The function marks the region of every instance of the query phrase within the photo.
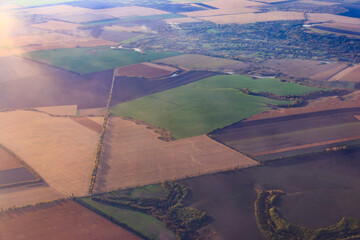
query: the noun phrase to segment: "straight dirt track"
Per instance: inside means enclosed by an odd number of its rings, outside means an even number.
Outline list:
[[[112,189],[131,187],[138,185],[144,185],[153,183],[157,183],[164,180],[184,178],[188,176],[193,176],[222,171],[235,168],[243,168],[257,165],[257,162],[217,142],[212,140],[205,135],[173,141],[165,142],[157,139],[158,135],[151,130],[142,125],[138,125],[133,122],[122,119],[118,117],[110,117],[103,145],[103,150],[101,154],[99,169],[95,186],[95,192],[100,192]]]
[[[32,240],[45,239],[60,240],[67,239],[71,240],[84,239],[94,239],[110,240],[115,239],[138,240],[142,239],[132,233],[120,227],[106,219],[70,200],[56,203],[48,203],[42,206],[28,207],[24,209],[19,209],[6,212],[0,216],[0,239],[4,239],[18,240],[23,239]]]

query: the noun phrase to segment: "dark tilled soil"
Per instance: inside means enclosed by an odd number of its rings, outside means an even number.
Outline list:
[[[10,184],[27,181],[36,179],[36,177],[31,174],[26,168],[22,167],[21,168],[17,168],[6,170],[4,170],[0,171],[0,185]]]

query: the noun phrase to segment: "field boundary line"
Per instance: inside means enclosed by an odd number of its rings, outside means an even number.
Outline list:
[[[309,144],[302,145],[291,147],[273,150],[255,153],[251,155],[255,157],[259,156],[271,154],[284,152],[289,151],[296,150],[313,147],[321,146],[335,143],[339,143],[353,140],[357,140],[360,139],[360,135],[352,137],[351,137],[325,141]]]
[[[110,112],[109,113],[110,103],[112,98],[112,94],[115,80],[116,74],[116,68],[115,70],[114,68],[112,81],[109,96],[107,102],[105,115],[104,116],[104,120],[101,133],[100,134],[99,141],[95,157],[92,174],[90,180],[89,190],[89,194],[92,194],[93,192],[96,180],[97,173],[99,162],[101,152],[105,133]]]

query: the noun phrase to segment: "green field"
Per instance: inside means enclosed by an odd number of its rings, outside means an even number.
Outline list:
[[[177,139],[205,134],[217,128],[221,128],[261,112],[269,108],[268,103],[272,105],[290,103],[286,101],[279,101],[257,96],[248,95],[239,91],[239,89],[246,88],[250,88],[254,91],[263,91],[272,92],[280,95],[295,94],[305,94],[309,92],[319,90],[316,88],[312,88],[291,83],[280,82],[278,79],[262,79],[254,80],[246,76],[234,75],[221,75],[208,78],[186,85],[117,105],[111,108],[111,113],[121,116],[132,117],[136,119],[143,120],[153,125],[162,127],[172,132],[174,137]]]
[[[79,199],[86,204],[91,206],[99,210],[104,214],[115,219],[123,224],[125,224],[130,228],[136,231],[140,232],[146,236],[151,239],[175,239],[175,236],[173,232],[166,228],[165,224],[150,215],[145,214],[140,212],[126,209],[119,208],[104,204],[94,201],[89,198],[83,198]]]
[[[101,48],[72,48],[60,49],[44,50],[22,54],[23,57],[58,67],[74,72],[82,74],[87,74],[115,68],[117,67],[154,60],[177,55],[180,53],[170,52],[158,52],[148,51],[143,56],[141,53],[130,50],[124,50],[105,48]]]

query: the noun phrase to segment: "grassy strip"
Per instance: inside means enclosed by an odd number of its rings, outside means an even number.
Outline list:
[[[105,133],[108,120],[109,116],[109,109],[112,96],[113,89],[115,80],[115,71],[114,69],[113,76],[110,91],[109,96],[107,102],[106,111],[104,116],[104,120],[101,133],[100,136],[96,154],[95,157],[92,174],[91,176],[89,188],[89,194],[92,194],[96,180],[96,178],[99,162],[101,152]]]
[[[341,239],[356,239],[360,238],[360,221],[355,219],[344,217],[341,221],[334,225],[324,228],[315,229],[315,230],[294,224],[284,219],[275,207],[275,203],[279,197],[284,192],[277,190],[270,190],[266,191],[258,190],[258,196],[255,202],[255,213],[258,225],[267,239],[280,240],[294,239],[311,240]]]

